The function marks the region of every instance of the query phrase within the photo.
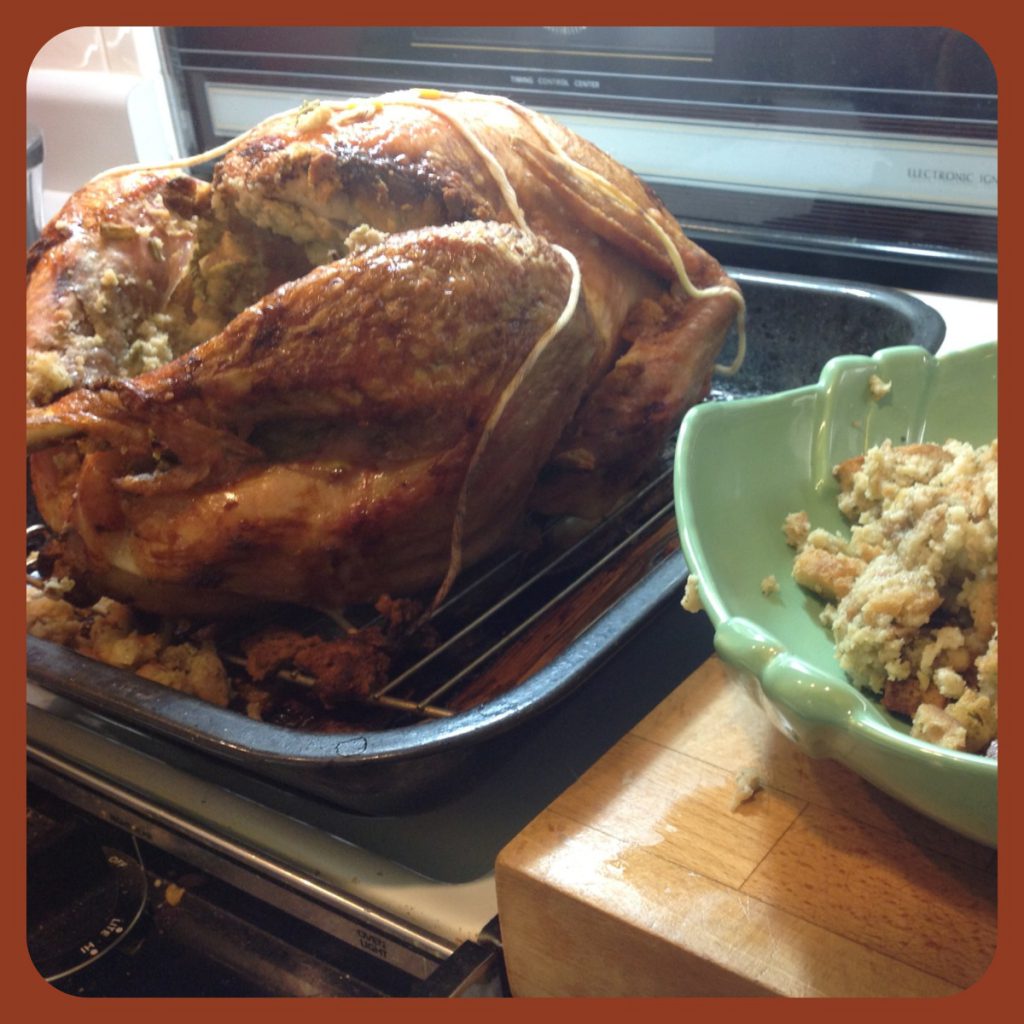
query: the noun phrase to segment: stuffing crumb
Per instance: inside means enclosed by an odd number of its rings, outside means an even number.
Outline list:
[[[890,393],[892,386],[892,382],[883,380],[876,374],[871,374],[869,381],[869,392],[872,398],[876,401],[880,400]]]
[[[702,611],[703,607],[700,596],[699,586],[699,582],[696,576],[691,573],[687,578],[683,597],[681,603],[682,608],[687,612],[698,613]]]
[[[30,403],[37,399],[44,401],[72,386],[73,378],[58,353],[29,349],[26,354],[27,368],[27,398]]]
[[[930,703],[921,703],[914,713],[911,735],[932,744],[956,750],[964,750],[967,740],[966,729],[942,708]]]
[[[782,528],[788,545],[794,549],[798,549],[803,546],[810,532],[810,526],[809,519],[805,511],[797,511],[786,516]]]
[[[362,224],[350,232],[345,239],[344,244],[347,255],[352,255],[364,249],[380,244],[388,237],[386,232],[373,228],[366,224]]]
[[[734,780],[735,786],[730,810],[735,811],[743,804],[751,800],[763,786],[762,781],[758,773],[753,768],[745,768],[736,773]]]
[[[935,745],[975,753],[986,753],[997,736],[998,596],[998,442],[978,447],[952,440],[942,445],[920,443],[897,446],[887,441],[835,467],[840,512],[853,524],[849,538],[817,529],[806,531],[793,563],[793,579],[827,601],[820,618],[833,632],[838,662],[856,685],[877,695],[885,708],[912,721],[912,735]],[[783,526],[788,541],[801,535],[803,513],[793,513]]]

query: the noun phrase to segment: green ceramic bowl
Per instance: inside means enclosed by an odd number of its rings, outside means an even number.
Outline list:
[[[822,604],[791,580],[792,553],[780,529],[787,513],[805,509],[813,525],[842,530],[844,522],[836,506],[832,466],[889,437],[895,442],[960,440],[985,444],[997,435],[997,345],[992,343],[936,357],[917,347],[896,347],[869,356],[839,356],[825,366],[818,384],[770,396],[704,404],[690,411],[681,427],[675,457],[675,502],[684,557],[699,581],[702,604],[715,626],[715,651],[747,678],[774,723],[810,756],[835,758],[890,795],[972,839],[994,846],[997,838],[997,762],[990,758],[942,749],[910,737],[909,726],[851,684],[837,663],[830,632],[818,621]],[[893,384],[887,397],[871,399],[868,382],[872,373]],[[779,593],[765,597],[760,582],[772,573],[779,582]]]

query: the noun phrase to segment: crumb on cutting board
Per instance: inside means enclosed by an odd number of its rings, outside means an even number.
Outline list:
[[[759,790],[764,787],[758,771],[748,767],[737,772],[733,780],[735,784],[731,806],[731,810],[735,811],[742,805],[752,799]]]

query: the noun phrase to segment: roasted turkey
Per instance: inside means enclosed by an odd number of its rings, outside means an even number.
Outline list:
[[[275,600],[329,608],[450,586],[461,567],[512,541],[527,511],[597,516],[606,513],[644,470],[687,408],[704,397],[728,330],[743,311],[742,295],[717,262],[689,240],[648,187],[602,152],[552,120],[500,98],[419,90],[342,104],[316,103],[271,119],[224,148],[208,184],[177,168],[115,170],[74,195],[29,253],[27,426],[33,488],[40,512],[58,540],[57,570],[93,589],[165,614],[220,614]]]

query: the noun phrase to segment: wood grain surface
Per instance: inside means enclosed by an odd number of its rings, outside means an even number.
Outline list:
[[[503,946],[514,996],[943,996],[965,989],[982,977],[994,955],[996,936],[996,854],[937,825],[881,793],[835,762],[808,758],[774,728],[757,703],[713,656],[510,843],[497,860],[496,877]],[[763,786],[743,801],[736,778],[751,770]]]

